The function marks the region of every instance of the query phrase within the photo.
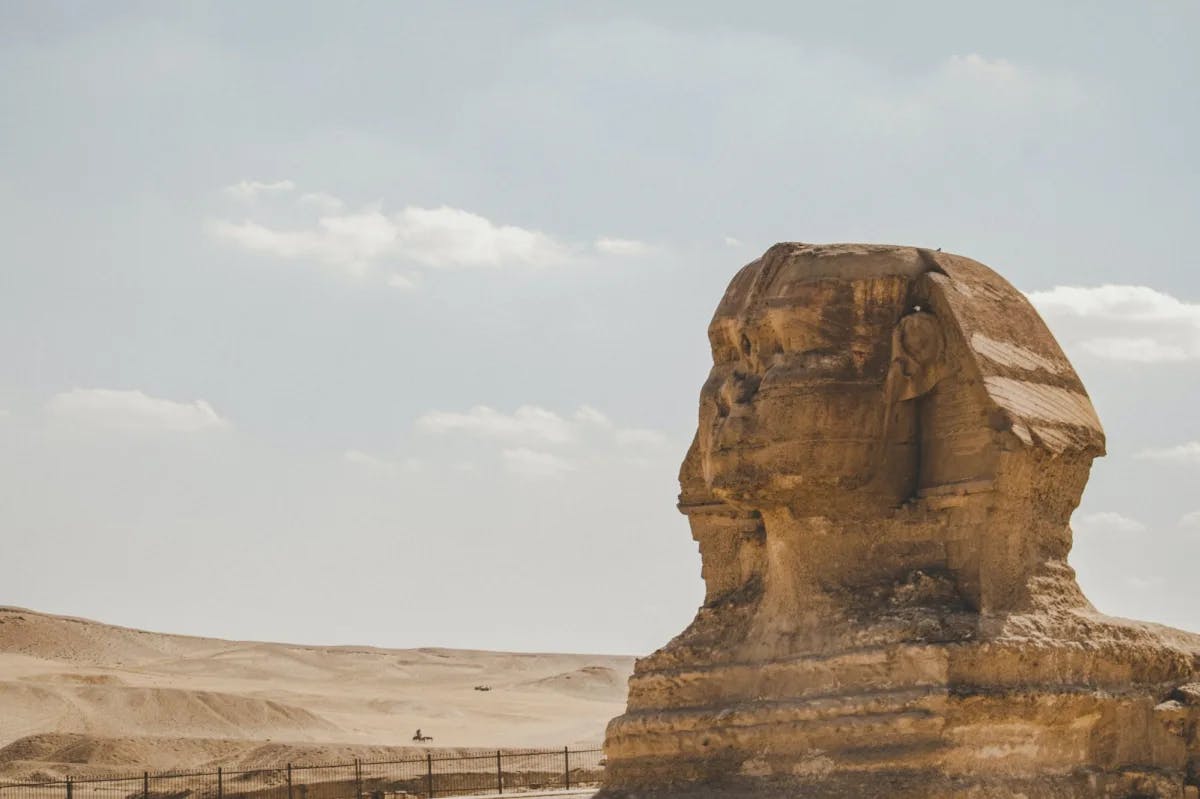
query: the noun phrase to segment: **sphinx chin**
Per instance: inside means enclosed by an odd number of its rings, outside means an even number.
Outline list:
[[[735,275],[709,326],[714,365],[701,395],[701,430],[721,429],[720,449],[698,436],[681,467],[679,508],[687,515],[702,558],[706,600],[691,625],[664,647],[639,661],[630,682],[627,711],[607,728],[605,796],[750,797],[1196,797],[1200,771],[1200,637],[1158,626],[1103,617],[1085,599],[1067,562],[1071,518],[1094,459],[1104,453],[1104,435],[1086,391],[1061,349],[1024,296],[986,266],[960,256],[908,247],[788,244],[776,245]]]

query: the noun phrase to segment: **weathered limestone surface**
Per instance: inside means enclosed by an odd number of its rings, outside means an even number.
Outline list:
[[[908,247],[782,243],[735,275],[709,327],[714,366],[701,392],[698,433],[681,469],[680,503],[700,547],[707,598],[691,626],[636,666],[625,714],[609,723],[607,797],[1028,797],[1196,797],[1200,771],[1200,636],[1101,615],[1084,598],[1066,561],[1071,542],[1068,518],[1078,503],[1093,459],[1105,451],[1102,429],[1081,381],[1025,297],[989,268],[964,257]]]

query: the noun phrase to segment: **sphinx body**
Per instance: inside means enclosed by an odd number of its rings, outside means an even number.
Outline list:
[[[1104,453],[1103,431],[1080,379],[1026,298],[990,269],[967,258],[912,247],[779,244],[735,275],[708,329],[715,364],[701,391],[698,432],[680,471],[680,501],[700,550],[707,596],[693,623],[666,646],[638,663],[630,682],[627,712],[609,723],[605,796],[681,797],[1196,797],[1200,773],[1200,636],[1102,616],[1087,603],[1068,564],[1070,515],[1078,503],[1094,458]]]

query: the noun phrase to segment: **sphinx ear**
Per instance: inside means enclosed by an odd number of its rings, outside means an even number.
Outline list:
[[[923,311],[916,311],[902,317],[893,331],[892,361],[888,377],[892,398],[901,401],[916,398],[930,391],[944,375],[945,340],[941,323],[934,314]]]

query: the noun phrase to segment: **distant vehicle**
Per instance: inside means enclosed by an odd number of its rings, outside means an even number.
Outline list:
[[[473,690],[480,691],[490,691],[492,690],[491,686],[487,685],[476,685]]]

